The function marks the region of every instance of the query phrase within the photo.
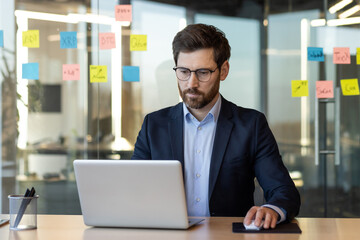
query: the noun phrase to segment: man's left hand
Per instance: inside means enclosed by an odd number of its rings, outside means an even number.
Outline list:
[[[251,220],[255,220],[255,224],[256,226],[260,226],[262,220],[264,220],[263,228],[266,229],[270,228],[275,228],[278,220],[279,214],[275,211],[273,209],[261,206],[253,206],[247,213],[244,219],[244,224],[248,225],[251,224]]]

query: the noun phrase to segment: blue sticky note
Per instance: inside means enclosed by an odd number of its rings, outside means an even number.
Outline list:
[[[0,30],[0,47],[4,47],[3,34],[3,30]]]
[[[137,66],[123,66],[123,80],[127,82],[139,82],[140,80],[139,71],[139,67]]]
[[[308,61],[318,61],[323,62],[324,60],[323,48],[313,47],[309,47],[307,48],[308,56]]]
[[[77,48],[77,32],[60,32],[60,48],[64,49],[65,48]]]
[[[22,64],[22,77],[23,79],[27,79],[38,80],[39,78],[39,63],[28,63],[26,64]]]

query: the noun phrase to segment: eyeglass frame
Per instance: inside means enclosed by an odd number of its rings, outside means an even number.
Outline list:
[[[194,72],[197,78],[200,82],[208,82],[211,78],[212,73],[213,73],[220,67],[217,67],[213,70],[205,68],[195,69],[197,70],[191,70],[187,68],[183,67],[174,67],[173,69],[175,72],[175,76],[176,74],[177,79],[184,82],[189,80],[191,76],[191,73]],[[184,69],[189,71],[190,72],[189,77],[185,80],[180,79],[177,75],[176,72],[177,69]],[[204,81],[205,80],[200,80],[199,75],[198,77],[197,71],[201,71],[199,70],[206,70],[210,72],[210,75],[208,80]]]

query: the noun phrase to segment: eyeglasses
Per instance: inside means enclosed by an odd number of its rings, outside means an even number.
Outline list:
[[[212,73],[215,72],[218,67],[217,66],[214,70],[206,69],[198,69],[191,71],[190,69],[182,67],[174,67],[173,70],[175,71],[177,78],[181,81],[185,81],[189,80],[190,76],[191,76],[191,72],[193,72],[196,74],[197,78],[200,82],[205,82],[209,81]]]

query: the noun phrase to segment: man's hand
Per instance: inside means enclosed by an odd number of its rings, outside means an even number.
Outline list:
[[[269,227],[274,228],[276,227],[276,224],[278,220],[279,214],[275,211],[272,209],[265,207],[253,206],[247,213],[244,219],[244,223],[245,225],[249,225],[253,219],[255,220],[255,224],[256,226],[260,226],[262,220],[264,219],[263,229],[268,229]]]

